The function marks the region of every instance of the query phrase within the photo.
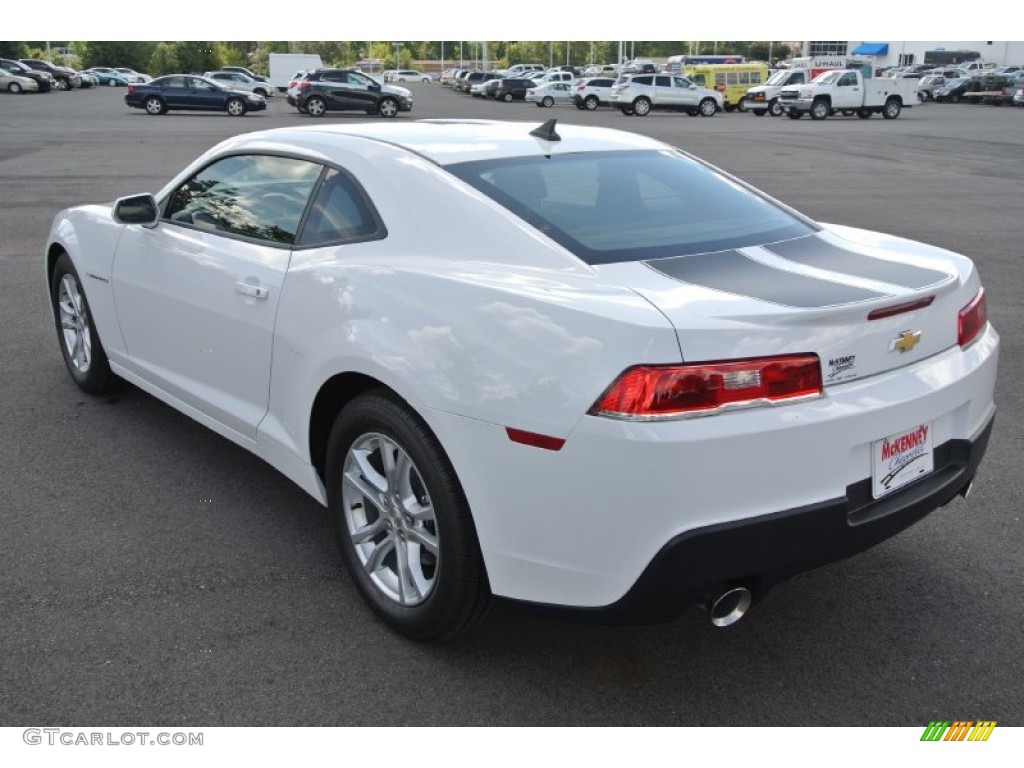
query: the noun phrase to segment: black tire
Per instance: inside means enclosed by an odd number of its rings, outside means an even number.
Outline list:
[[[717,111],[717,105],[714,99],[708,98],[704,98],[698,105],[698,111],[701,117],[713,117]]]
[[[507,103],[511,102],[513,100],[513,96],[510,92],[506,92],[502,97],[502,101],[503,101]]]
[[[335,518],[338,546],[355,586],[374,612],[396,631],[417,641],[441,640],[465,631],[487,613],[490,591],[472,517],[460,483],[440,443],[419,417],[402,401],[385,390],[374,390],[351,401],[338,415],[328,440],[327,479],[329,505]],[[384,456],[410,461],[385,471]],[[404,489],[402,501],[389,493],[395,485]],[[359,483],[345,483],[346,472]],[[355,542],[354,532],[364,532]]]
[[[10,93],[15,94],[22,92],[22,87],[19,83],[11,81],[9,84],[7,89]]]
[[[749,108],[746,97],[742,97],[736,105],[736,109],[740,112],[746,112]]]
[[[230,116],[239,117],[245,115],[247,111],[247,108],[244,101],[239,98],[229,98],[225,104],[225,110]]]
[[[698,109],[696,108],[689,108],[685,110],[688,115],[692,117],[693,116],[697,116],[700,114]]]
[[[633,110],[631,108],[627,107],[620,107],[620,110],[623,115],[629,116],[633,114]]]
[[[857,111],[857,117],[861,119],[869,119],[873,114],[871,110],[865,109],[861,109]]]
[[[770,116],[775,117],[780,117],[783,113],[783,109],[779,102],[778,98],[770,100],[768,107],[768,112]]]
[[[584,106],[586,110],[593,111],[597,109],[599,105],[599,101],[597,97],[593,95],[588,95],[584,100]]]
[[[394,98],[388,97],[384,97],[377,103],[377,114],[384,118],[396,118],[400,110],[398,102]]]
[[[882,111],[883,118],[890,120],[898,118],[901,114],[902,106],[899,100],[895,98],[890,98],[885,104]]]
[[[545,96],[542,100],[541,105],[546,108],[551,108],[554,104],[554,99],[550,96]]]
[[[252,92],[258,95],[262,96],[267,99],[269,95],[266,89],[262,88],[257,88]]]
[[[849,109],[845,109],[841,111],[841,115],[848,117],[855,115],[856,111],[857,110]]]
[[[327,103],[321,96],[312,96],[305,101],[305,108],[307,113],[314,117],[320,117],[327,113]]]
[[[820,99],[813,102],[809,113],[813,121],[814,120],[823,120],[830,116],[831,112],[830,105],[825,101]]]
[[[736,109],[735,105],[729,104],[724,104],[723,106],[723,110],[728,113],[732,112]]]
[[[786,113],[789,118],[795,120],[799,119],[804,115],[800,112],[795,110],[791,110]]]
[[[641,96],[634,100],[632,106],[632,110],[635,115],[643,117],[649,115],[651,108],[651,103],[649,99]]]
[[[66,367],[78,387],[89,394],[98,395],[109,391],[115,387],[118,380],[109,367],[109,363],[93,321],[91,311],[77,272],[70,258],[66,253],[62,253],[56,262],[51,282],[51,302],[60,348]]]
[[[64,78],[56,78],[56,90],[61,91],[67,91],[71,90],[70,82]]]
[[[144,104],[144,108],[147,113],[151,115],[160,115],[166,113],[167,109],[165,104],[160,97],[152,96],[146,98]]]
[[[752,110],[753,114],[758,117],[762,117],[766,115],[768,110],[764,109],[754,109],[756,110]]]

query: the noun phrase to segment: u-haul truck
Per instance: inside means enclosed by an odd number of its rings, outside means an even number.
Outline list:
[[[783,87],[804,85],[823,72],[835,69],[860,68],[865,62],[852,57],[842,56],[794,57],[789,68],[775,72],[764,84],[748,89],[743,105],[759,117],[768,114],[774,117],[782,115],[783,111],[778,102],[778,96]]]

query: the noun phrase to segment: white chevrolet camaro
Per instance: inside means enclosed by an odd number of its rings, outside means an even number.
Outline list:
[[[275,129],[227,139],[195,161],[157,193],[65,210],[56,216],[45,251],[45,270],[61,351],[74,382],[94,395],[125,379],[261,457],[333,511],[343,559],[360,593],[386,622],[409,637],[434,640],[463,631],[484,613],[491,596],[605,621],[663,621],[693,602],[706,602],[716,624],[734,623],[767,588],[799,572],[858,552],[900,531],[969,489],[992,428],[998,345],[975,266],[964,256],[892,236],[815,222],[676,148],[633,134],[597,128],[482,121],[410,121]]]

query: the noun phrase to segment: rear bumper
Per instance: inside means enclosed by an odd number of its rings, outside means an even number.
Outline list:
[[[901,532],[967,490],[986,451],[994,420],[993,416],[974,440],[951,440],[935,448],[935,472],[899,491],[876,501],[872,499],[870,478],[848,486],[842,498],[747,519],[695,529],[675,537],[662,548],[625,596],[610,605],[592,608],[560,606],[513,601],[542,611],[588,621],[634,624],[673,620],[687,605],[706,597],[725,584],[746,585],[756,596],[775,584],[800,573],[857,554]]]

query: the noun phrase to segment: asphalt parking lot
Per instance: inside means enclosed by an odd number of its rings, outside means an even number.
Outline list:
[[[745,179],[816,219],[894,233],[965,253],[976,261],[988,293],[989,316],[1003,337],[995,430],[970,501],[956,501],[867,553],[783,584],[733,629],[717,630],[696,607],[671,624],[649,627],[606,627],[569,623],[502,608],[478,632],[442,646],[416,645],[389,632],[365,607],[342,568],[326,511],[262,461],[131,386],[104,400],[82,395],[64,369],[47,306],[41,253],[51,220],[64,207],[157,189],[199,153],[234,133],[314,122],[275,97],[266,112],[234,118],[222,114],[176,113],[155,117],[124,106],[122,88],[14,97],[0,93],[0,468],[0,725],[617,725],[926,725],[929,720],[983,719],[1024,726],[1024,526],[1021,512],[1024,399],[1015,383],[1022,380],[1024,168],[1024,109],[925,104],[893,121],[836,117],[819,123],[724,113],[709,119],[666,113],[636,119],[612,111],[483,102],[434,85],[410,84],[417,105],[397,118],[467,117],[576,122],[633,130],[673,143]],[[321,120],[351,122],[368,119],[362,114],[332,113]],[[722,482],[743,482],[741,466]]]

